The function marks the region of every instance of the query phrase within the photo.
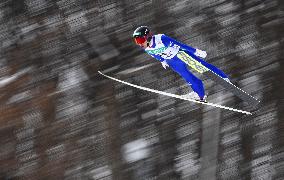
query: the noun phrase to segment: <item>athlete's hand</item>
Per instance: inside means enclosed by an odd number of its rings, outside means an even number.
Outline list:
[[[206,58],[207,54],[206,51],[201,51],[203,50],[196,49],[196,52],[194,54],[199,57],[204,58]]]
[[[167,60],[162,61],[161,63],[164,69],[166,69],[168,66],[169,68],[169,66],[166,61]]]

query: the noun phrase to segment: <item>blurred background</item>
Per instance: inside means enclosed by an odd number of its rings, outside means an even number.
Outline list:
[[[243,179],[266,180],[279,180],[284,178],[284,130],[283,91],[284,65],[283,60],[284,0],[99,0],[0,0],[0,157],[0,180],[28,179],[77,180],[186,180],[194,179],[207,180],[219,179],[224,180]],[[105,78],[98,74],[98,70],[117,78],[138,85],[176,94],[184,94],[191,91],[180,77],[169,69],[165,71],[159,62],[153,59],[136,46],[132,38],[132,34],[136,27],[142,25],[148,25],[154,33],[163,33],[196,48],[207,51],[206,61],[215,65],[227,73],[235,84],[262,101],[258,111],[251,116],[188,102],[136,89]],[[249,111],[249,106],[225,89],[204,77],[200,77],[204,81],[209,101],[220,104]]]

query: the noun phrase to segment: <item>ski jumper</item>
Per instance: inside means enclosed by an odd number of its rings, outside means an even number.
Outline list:
[[[179,51],[183,51],[209,69],[215,73],[223,78],[228,78],[228,76],[222,71],[216,67],[206,62],[197,56],[195,55],[196,49],[184,44],[177,41],[163,34],[156,34],[158,35],[153,35],[150,47],[146,47],[145,51],[150,55],[161,62],[162,62],[166,61],[170,68],[180,75],[191,87],[193,91],[197,93],[201,100],[205,96],[205,92],[204,87],[202,81],[190,72],[187,67],[187,64],[177,57],[177,55]]]

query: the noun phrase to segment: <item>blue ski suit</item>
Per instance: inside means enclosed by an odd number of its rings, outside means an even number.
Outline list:
[[[204,87],[202,81],[190,72],[187,67],[187,64],[180,59],[177,55],[179,51],[183,51],[187,53],[189,56],[193,58],[199,62],[204,66],[210,70],[217,74],[223,78],[228,78],[228,76],[222,71],[216,67],[206,62],[200,58],[196,55],[196,49],[177,41],[174,39],[167,36],[163,34],[157,34],[152,37],[151,45],[145,49],[146,52],[153,57],[159,61],[164,63],[164,61],[168,64],[170,68],[180,75],[191,87],[193,91],[197,93],[199,95],[200,99],[204,99],[205,93]]]

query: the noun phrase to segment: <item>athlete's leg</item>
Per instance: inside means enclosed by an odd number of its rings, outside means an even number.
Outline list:
[[[184,79],[185,79],[187,83],[191,86],[192,90],[198,94],[201,100],[202,99],[203,99],[205,95],[205,92],[204,87],[202,81],[195,76],[187,69],[187,65],[184,62],[177,58],[174,58],[170,60],[167,60],[168,65]]]
[[[228,77],[224,72],[213,65],[196,56],[194,54],[192,57],[197,60],[203,65],[215,73],[223,78],[228,78]]]

